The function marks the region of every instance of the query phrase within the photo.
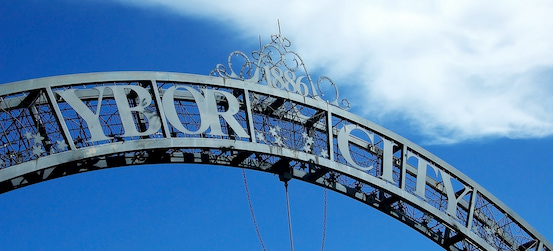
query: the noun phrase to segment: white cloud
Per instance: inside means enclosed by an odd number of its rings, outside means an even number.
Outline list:
[[[284,35],[290,38],[310,68],[319,68],[338,82],[348,80],[348,84],[340,83],[341,89],[355,88],[364,92],[364,97],[349,98],[354,105],[367,102],[360,111],[367,117],[379,118],[385,121],[388,116],[401,116],[415,125],[430,141],[446,143],[492,136],[520,138],[541,137],[553,134],[553,22],[553,2],[544,0],[530,1],[399,1],[376,1],[284,0],[278,1],[140,0],[140,5],[161,5],[185,15],[217,20],[235,27],[246,37],[253,39],[276,30],[276,20],[280,19]],[[118,0],[134,4],[138,1]]]

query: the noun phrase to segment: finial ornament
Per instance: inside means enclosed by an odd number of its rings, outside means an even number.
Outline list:
[[[315,83],[309,74],[301,57],[295,52],[290,50],[291,44],[290,40],[279,33],[271,36],[271,42],[261,47],[259,51],[253,51],[251,54],[251,60],[245,52],[235,51],[230,54],[227,61],[228,69],[222,64],[217,64],[211,75],[227,78],[240,80],[254,84],[260,84],[298,94],[318,100],[325,100],[332,105],[346,110],[350,108],[350,102],[346,99],[340,99],[338,89],[335,83],[327,76],[321,76]],[[331,87],[334,91],[334,97],[326,98],[321,88],[323,86]]]

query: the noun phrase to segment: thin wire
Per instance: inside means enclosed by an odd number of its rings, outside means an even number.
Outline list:
[[[325,242],[326,232],[327,213],[327,190],[325,187],[324,192],[324,204],[323,221],[323,227],[322,240],[321,251],[324,251]]]
[[[242,171],[245,188],[250,210],[255,228],[257,235],[263,250],[266,251],[266,249],[262,240],[262,239],[256,220],[252,204],[251,199],[249,192],[246,176],[245,170],[243,168]]]
[[[19,124],[21,127],[21,129],[25,129],[25,125],[16,117],[11,113],[13,109],[10,109],[10,111],[7,111],[7,110],[3,108],[1,104],[6,103],[7,103],[5,99],[3,98],[5,97],[0,97],[0,109]],[[2,133],[6,139],[8,139],[9,133],[3,123],[2,124]],[[9,146],[13,148],[13,146],[12,141],[8,141]],[[30,105],[25,108],[29,108],[32,104],[28,104]],[[21,136],[22,131],[20,130],[19,132]],[[8,106],[7,104],[5,105]],[[10,127],[9,125],[8,128]]]
[[[25,127],[19,119],[11,114],[11,110],[9,111],[6,110],[0,106],[0,109],[2,109],[2,111],[6,113],[13,119],[18,122],[21,126],[23,128]],[[2,97],[0,97],[0,102],[1,100],[0,104],[2,103],[6,103],[4,98]],[[25,107],[28,108],[32,105],[27,106],[29,107]]]
[[[294,251],[293,239],[292,228],[291,216],[289,199],[288,190],[288,182],[284,182],[286,194],[287,209],[288,217],[288,221],[290,240],[290,245],[291,251]]]

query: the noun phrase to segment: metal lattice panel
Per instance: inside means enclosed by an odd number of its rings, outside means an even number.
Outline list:
[[[258,52],[252,53],[252,61],[245,53],[235,52],[230,55],[228,69],[219,64],[211,76],[156,72],[114,72],[72,75],[30,80],[4,85],[0,92],[0,193],[47,180],[88,171],[121,166],[163,163],[193,163],[222,165],[253,169],[298,179],[336,191],[366,204],[402,222],[448,250],[552,250],[552,245],[516,214],[483,188],[454,168],[418,146],[396,134],[345,110],[350,104],[345,100],[340,100],[337,89],[329,100],[323,100],[324,84],[336,88],[327,76],[313,82],[298,55],[289,50],[289,41],[279,36],[274,36],[272,41]],[[230,62],[237,58],[241,60],[236,72]]]

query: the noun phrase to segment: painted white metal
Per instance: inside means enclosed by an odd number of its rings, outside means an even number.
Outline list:
[[[336,85],[326,76],[314,83],[298,55],[288,49],[289,41],[275,35],[272,42],[253,54],[255,60],[251,60],[242,52],[233,52],[229,58],[229,70],[218,64],[213,76],[160,72],[109,72],[69,75],[28,80],[2,85],[0,95],[0,193],[42,181],[81,172],[118,166],[163,163],[197,163],[234,166],[281,174],[289,174],[294,178],[332,189],[372,206],[410,226],[448,250],[553,250],[552,244],[514,212],[477,183],[439,158],[406,139],[376,124],[345,110],[350,106],[348,100],[340,100]],[[323,100],[318,84],[329,83],[334,90],[334,100]],[[231,60],[237,56],[246,60],[240,71],[233,71]]]

